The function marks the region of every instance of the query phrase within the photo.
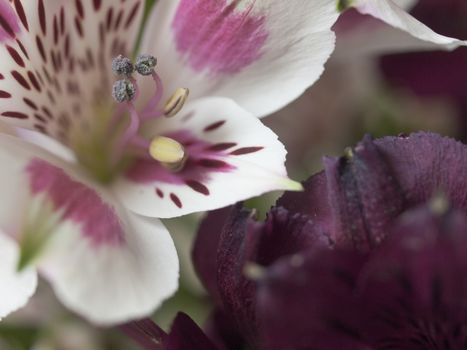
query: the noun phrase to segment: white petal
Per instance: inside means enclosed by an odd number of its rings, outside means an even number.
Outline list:
[[[17,273],[17,267],[19,255],[19,250],[17,244],[0,230],[0,319],[6,316],[12,312],[24,306],[35,291],[37,284],[37,275],[34,269],[30,269]]]
[[[0,173],[0,227],[9,234],[21,240],[24,252],[24,242],[40,237],[39,243],[45,243],[31,262],[38,264],[39,269],[50,280],[59,299],[68,307],[91,321],[101,324],[114,324],[149,315],[166,298],[176,290],[178,283],[178,258],[170,235],[159,221],[150,221],[135,216],[122,208],[109,191],[91,182],[75,168],[45,151],[10,136],[0,134],[0,163],[5,165]]]
[[[136,162],[126,175],[116,182],[114,188],[123,204],[136,213],[147,216],[167,218],[194,212],[215,209],[273,190],[299,190],[302,186],[288,178],[284,164],[286,152],[276,135],[251,114],[242,109],[231,100],[223,98],[206,98],[192,103],[186,107],[186,111],[170,119],[164,118],[157,120],[151,129],[161,135],[174,138],[184,146],[189,158],[181,171],[175,172],[168,170],[152,159],[147,159]]]
[[[113,79],[110,66],[112,58],[119,54],[130,54],[135,43],[140,22],[143,4],[141,0],[116,1],[110,0],[78,0],[74,1],[52,0],[18,0],[14,1],[0,0],[0,17],[8,19],[16,29],[13,36],[1,36],[3,26],[0,25],[0,106],[0,119],[21,127],[33,129],[49,135],[66,144],[70,142],[70,130],[83,123],[98,120],[96,113],[105,113],[112,101],[111,90]]]
[[[65,305],[94,323],[102,325],[113,325],[148,316],[167,298],[177,290],[179,269],[177,254],[169,233],[160,221],[147,219],[128,213],[127,216],[124,240],[121,244],[94,245],[83,239],[79,228],[69,223],[60,228],[43,259],[39,264],[41,271],[52,284],[59,299]]]
[[[334,34],[330,29],[338,16],[335,2],[327,0],[304,1],[300,0],[249,0],[240,2],[212,0],[160,0],[151,14],[143,41],[142,52],[151,53],[158,57],[157,71],[161,74],[167,93],[178,87],[189,87],[193,98],[212,95],[229,97],[257,116],[267,115],[287,104],[296,98],[319,78],[326,62],[334,48]]]
[[[394,1],[390,0],[355,0],[352,4],[357,10],[363,14],[367,14],[379,19],[394,27],[406,32],[415,38],[425,42],[421,47],[430,48],[434,48],[451,50],[461,46],[465,46],[467,41],[460,40],[441,35],[435,32],[409,14]],[[408,42],[400,34],[394,38],[403,40],[401,44],[408,47],[415,41]],[[383,36],[381,39],[384,44],[393,46],[397,45],[397,41],[390,37],[388,42],[384,43],[385,40]],[[409,4],[402,3],[402,5],[411,5]]]

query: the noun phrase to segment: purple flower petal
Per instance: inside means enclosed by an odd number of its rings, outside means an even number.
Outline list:
[[[190,317],[183,313],[178,313],[174,321],[170,333],[167,334],[149,318],[125,324],[119,327],[124,333],[138,343],[146,350],[219,350],[209,339]]]
[[[366,260],[366,256],[361,253],[350,251],[337,253],[329,250],[323,250],[305,255],[301,264],[297,264],[293,259],[282,260],[269,269],[266,276],[260,283],[258,289],[258,318],[261,325],[260,330],[264,350],[308,349],[350,349],[361,350],[366,349],[360,341],[361,335],[352,325],[345,322],[359,311],[351,302],[358,274]]]
[[[222,229],[233,207],[227,207],[225,208],[216,210],[208,213],[198,229],[198,234],[193,246],[192,257],[195,269],[204,286],[216,303],[221,304],[221,299],[219,295],[217,283],[217,252]]]
[[[269,269],[264,279],[260,281],[257,302],[261,338],[265,349],[407,349],[461,349],[467,339],[467,307],[465,303],[467,296],[467,218],[466,212],[453,210],[441,214],[431,209],[421,208],[403,215],[390,236],[378,249],[366,254],[359,253],[348,248],[308,253],[299,265],[293,259],[280,261]]]
[[[131,322],[119,326],[120,330],[137,343],[145,350],[162,350],[162,343],[167,339],[167,334],[149,318]]]
[[[208,336],[217,346],[220,350],[233,350],[242,349],[246,347],[245,341],[239,332],[231,317],[218,307],[211,314],[204,328],[205,331]]]
[[[219,350],[209,339],[190,317],[183,313],[179,313],[175,319],[170,332],[164,345],[164,350]]]
[[[277,203],[293,211],[309,214],[321,232],[327,232],[339,244],[350,244],[359,249],[370,249],[379,243],[384,237],[389,223],[404,210],[427,201],[438,191],[443,191],[453,204],[461,208],[467,208],[467,185],[464,180],[467,176],[467,147],[459,142],[433,134],[420,132],[406,137],[387,137],[373,141],[368,136],[352,150],[347,157],[324,159],[326,171],[313,176],[304,183],[305,193],[286,193]]]

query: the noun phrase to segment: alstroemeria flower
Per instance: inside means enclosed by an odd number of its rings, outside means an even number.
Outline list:
[[[260,121],[227,98],[204,97],[185,105],[187,90],[180,87],[169,93],[172,98],[164,99],[169,82],[177,77],[177,71],[160,79],[154,56],[141,54],[132,63],[127,57],[136,42],[143,4],[140,0],[116,1],[78,0],[73,2],[34,0],[25,2],[0,0],[0,117],[15,126],[40,132],[64,145],[73,157],[63,159],[37,147],[37,137],[34,144],[0,133],[0,179],[0,229],[18,242],[20,248],[19,261],[7,260],[19,271],[36,268],[52,285],[58,297],[67,307],[96,323],[105,324],[119,323],[149,314],[177,289],[178,259],[170,236],[160,222],[138,216],[169,217],[223,206],[247,197],[278,189],[300,189],[300,185],[288,179],[284,165],[286,151],[273,132],[262,125]],[[1,287],[5,301],[13,293],[17,302],[11,304],[10,311],[22,305],[36,286],[29,282],[30,290]],[[145,80],[152,83],[143,89]]]
[[[142,1],[76,0],[71,3],[60,0],[0,0],[0,118],[16,126],[36,130],[57,140],[72,150],[77,162],[68,163],[6,136],[1,136],[2,177],[0,201],[8,209],[1,213],[0,227],[21,242],[20,268],[35,263],[53,285],[60,299],[69,307],[96,322],[111,323],[148,313],[176,289],[176,255],[166,231],[156,223],[151,236],[146,236],[151,225],[133,213],[156,217],[168,217],[220,207],[274,189],[296,189],[301,187],[287,178],[284,166],[285,151],[274,134],[251,115],[226,98],[232,98],[256,116],[268,114],[289,102],[317,79],[334,46],[334,35],[330,28],[338,16],[337,3],[331,0],[282,2],[278,1],[158,1],[143,34],[142,55],[134,61],[137,73],[126,59],[135,45],[143,6]],[[406,15],[383,7],[383,19]],[[439,40],[428,31],[425,40]],[[190,88],[192,101],[184,105],[188,92]],[[462,44],[454,41],[441,40],[441,44]],[[113,79],[111,67],[120,76]]]
[[[355,147],[347,151],[345,157],[325,158],[325,170],[313,176],[304,183],[305,191],[300,193],[286,193],[269,213],[265,222],[256,222],[249,211],[238,206],[232,210],[224,209],[210,213],[200,227],[193,254],[195,266],[202,281],[218,307],[206,331],[226,349],[238,348],[238,338],[253,347],[262,345],[259,334],[263,321],[258,319],[257,302],[257,283],[250,277],[259,276],[280,261],[285,261],[288,266],[302,266],[304,253],[315,251],[329,251],[337,248],[349,250],[359,255],[373,251],[387,238],[391,228],[400,215],[414,207],[427,202],[441,190],[455,207],[467,210],[467,187],[464,180],[467,175],[467,146],[453,140],[429,133],[419,133],[408,136],[390,137],[374,140],[367,137]],[[268,304],[270,314],[274,313],[273,304]],[[279,321],[282,317],[280,313],[273,316]],[[318,275],[314,281],[320,285],[321,281]],[[287,347],[284,340],[284,350],[295,346]],[[280,339],[280,331],[275,339]]]

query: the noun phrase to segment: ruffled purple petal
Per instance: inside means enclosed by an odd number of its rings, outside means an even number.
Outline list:
[[[154,323],[151,319],[148,318],[137,321],[130,322],[119,326],[119,329],[130,338],[132,339],[144,349],[147,350],[162,350],[163,342],[166,341],[167,335],[161,328]]]
[[[313,176],[304,183],[305,191],[301,193],[287,193],[276,203],[293,211],[308,214],[313,220],[317,229],[324,233],[328,233],[338,244],[351,245],[359,249],[366,250],[374,247],[385,237],[388,226],[400,213],[407,209],[425,202],[441,190],[456,207],[467,208],[467,184],[464,179],[467,175],[467,146],[453,140],[430,133],[419,132],[406,137],[387,137],[376,140],[366,137],[353,149],[348,151],[346,157],[324,159],[325,171]]]
[[[161,328],[150,319],[145,319],[128,323],[120,326],[120,330],[146,350],[219,350],[209,339],[193,320],[184,313],[178,313],[173,323],[169,334],[165,333]]]
[[[218,267],[217,260],[217,255],[219,243],[223,227],[233,207],[224,208],[209,212],[202,221],[198,229],[198,233],[193,247],[192,256],[194,267],[198,276],[201,280],[205,288],[216,303],[221,304],[221,299],[219,295],[217,283],[217,271]]]
[[[381,246],[370,253],[365,254],[346,248],[307,253],[300,265],[294,259],[283,259],[268,269],[266,276],[260,281],[258,289],[257,308],[261,338],[265,349],[400,349],[404,350],[425,349],[462,349],[467,339],[467,216],[465,212],[457,210],[443,212],[429,208],[421,208],[403,215],[389,237]]]
[[[190,317],[183,313],[179,313],[175,319],[170,332],[164,345],[163,350],[219,350],[209,339]]]

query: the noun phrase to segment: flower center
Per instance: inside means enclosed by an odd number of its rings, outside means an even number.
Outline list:
[[[77,138],[81,141],[74,147],[79,161],[97,180],[103,183],[109,183],[136,158],[148,158],[158,162],[172,171],[178,171],[182,169],[187,157],[183,146],[176,140],[156,134],[152,139],[145,139],[140,133],[142,125],[148,121],[163,117],[173,117],[182,109],[188,97],[189,90],[185,88],[178,88],[169,99],[161,107],[161,101],[164,95],[162,80],[155,70],[157,61],[153,56],[147,55],[138,56],[134,65],[129,58],[120,55],[112,60],[112,70],[119,79],[115,82],[112,88],[112,96],[119,105],[99,111],[99,115],[103,115],[102,121],[94,124],[92,128]],[[137,109],[135,103],[140,93],[137,80],[132,75],[136,73],[152,79],[155,87],[154,93],[143,108]]]

